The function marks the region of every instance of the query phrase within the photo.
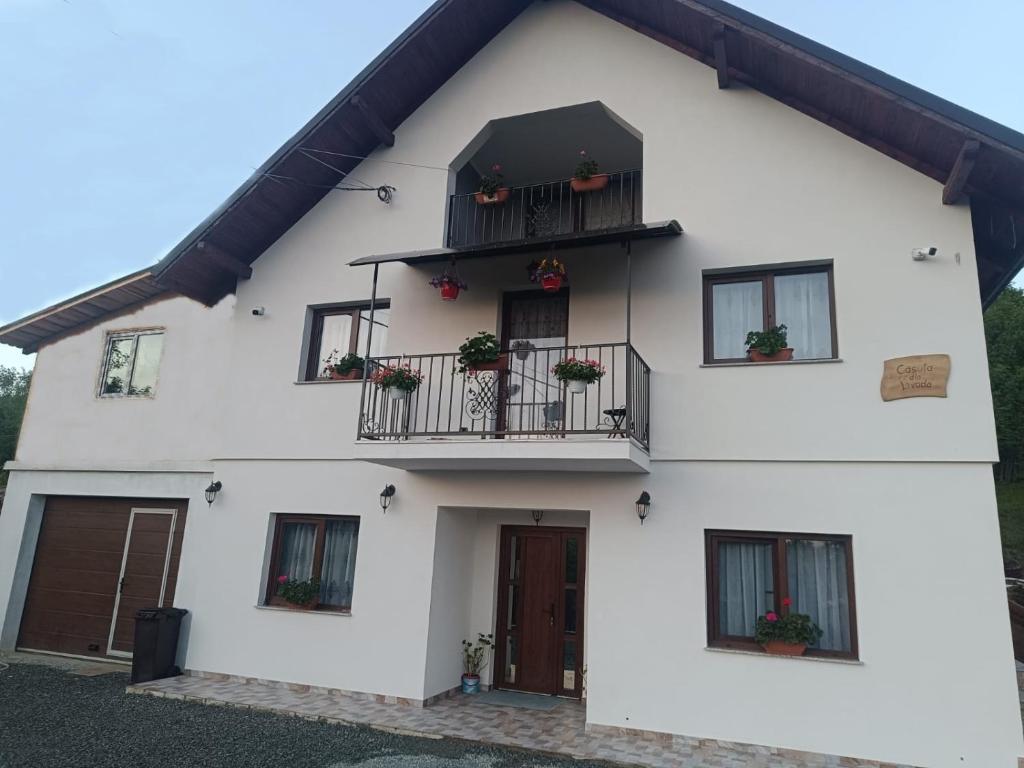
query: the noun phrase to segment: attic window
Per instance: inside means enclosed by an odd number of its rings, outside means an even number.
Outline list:
[[[144,331],[109,333],[106,343],[99,395],[101,397],[154,397],[162,351],[163,330],[147,330]]]

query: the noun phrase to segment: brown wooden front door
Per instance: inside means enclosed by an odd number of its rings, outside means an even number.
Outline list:
[[[133,643],[134,610],[141,607],[153,607],[159,605],[162,584],[163,604],[172,606],[188,503],[180,500],[126,499],[89,497],[49,497],[46,502],[21,623],[18,645],[27,649],[97,656],[131,654]],[[174,533],[168,529],[173,516]]]
[[[504,526],[501,532],[498,596],[498,624],[496,634],[495,683],[497,687],[538,693],[579,697],[582,692],[583,607],[585,530],[545,527],[520,527]]]

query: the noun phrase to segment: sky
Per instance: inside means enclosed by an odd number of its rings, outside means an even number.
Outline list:
[[[0,0],[0,133],[5,181],[0,187],[0,325],[116,277],[153,264],[236,189],[245,179],[431,3],[425,0]],[[1024,26],[1024,3],[1017,0],[733,0],[746,9],[1013,128],[1024,132],[1024,106],[1014,74],[1019,71],[1017,31]],[[0,365],[31,366],[32,358],[0,344]]]

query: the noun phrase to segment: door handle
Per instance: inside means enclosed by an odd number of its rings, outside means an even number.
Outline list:
[[[119,594],[123,593],[124,585],[125,581],[124,577],[122,577],[119,582],[119,586],[118,590]]]
[[[550,626],[554,628],[555,622],[554,618],[555,612],[555,607],[554,603],[551,603],[550,608]]]

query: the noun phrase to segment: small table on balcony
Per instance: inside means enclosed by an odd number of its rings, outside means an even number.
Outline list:
[[[602,413],[611,420],[608,438],[619,437],[626,438],[626,433],[623,424],[627,411],[626,407],[607,409]]]

